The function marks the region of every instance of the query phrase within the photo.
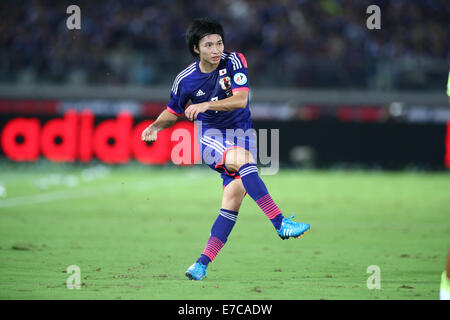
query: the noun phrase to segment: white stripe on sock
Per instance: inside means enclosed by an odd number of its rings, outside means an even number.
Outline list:
[[[219,214],[224,217],[230,220],[235,222],[237,219],[237,215],[234,215],[226,212],[220,211],[220,213]]]
[[[257,173],[258,171],[257,167],[256,166],[253,166],[245,168],[240,171],[239,172],[240,176],[242,177],[247,175],[248,174],[253,173]]]
[[[248,167],[243,169],[239,171],[240,173],[244,174],[250,171],[256,170],[258,169],[254,166],[250,167]]]
[[[244,174],[239,175],[241,176],[241,178],[246,176],[252,173],[256,173],[257,175],[257,170],[254,170],[256,171],[252,171]]]
[[[240,169],[240,172],[243,171],[250,169],[256,168],[256,164],[249,164],[246,168],[242,169]]]

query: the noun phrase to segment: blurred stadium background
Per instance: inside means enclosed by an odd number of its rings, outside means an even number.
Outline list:
[[[86,182],[119,167],[145,175],[145,169],[174,167],[169,158],[173,145],[168,134],[149,147],[139,141],[141,130],[166,107],[175,75],[192,61],[185,44],[184,32],[192,18],[206,16],[218,19],[225,26],[225,50],[242,52],[248,60],[251,91],[251,110],[256,128],[280,128],[280,161],[282,169],[369,170],[378,172],[386,170],[432,171],[444,179],[442,186],[448,186],[448,169],[450,165],[450,111],[446,89],[450,60],[448,25],[450,8],[445,0],[390,1],[342,0],[276,0],[158,1],[131,0],[99,1],[1,0],[0,5],[0,202],[27,195],[37,196],[43,191],[79,185],[71,174],[55,175],[51,172],[75,171]],[[66,7],[76,3],[81,9],[81,30],[68,30]],[[381,30],[370,30],[366,27],[367,7],[374,4],[381,8]],[[448,228],[448,216],[443,215],[445,199],[441,197],[439,223]],[[36,183],[13,184],[23,178],[21,174],[31,175]],[[15,242],[3,234],[3,248],[14,246]],[[16,212],[13,206],[0,207],[7,216]],[[191,129],[192,123],[180,121],[178,125]],[[4,287],[2,297],[9,297]]]
[[[275,127],[281,129],[281,160],[284,165],[308,165],[317,167],[344,166],[352,165],[378,168],[401,169],[408,167],[442,170],[450,161],[445,162],[445,148],[446,124],[450,116],[446,94],[446,82],[449,68],[448,9],[446,1],[381,1],[382,23],[381,30],[369,30],[366,26],[366,9],[372,1],[244,1],[220,0],[206,6],[203,1],[132,1],[75,1],[81,8],[81,30],[68,30],[66,9],[71,1],[1,1],[0,124],[2,129],[10,119],[23,115],[39,117],[42,121],[62,116],[70,109],[92,111],[97,120],[114,117],[122,110],[129,110],[135,121],[154,118],[166,105],[173,78],[192,60],[185,47],[184,32],[192,17],[211,16],[223,22],[226,34],[226,50],[243,51],[249,63],[252,114],[257,127]],[[283,139],[283,134],[298,137],[290,141]]]

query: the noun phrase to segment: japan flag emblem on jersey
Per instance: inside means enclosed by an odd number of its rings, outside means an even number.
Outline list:
[[[230,77],[226,76],[228,77],[221,78],[219,81],[220,85],[223,91],[224,89],[225,91],[231,88],[231,81]]]
[[[224,69],[219,70],[219,75],[221,76],[226,74],[227,72],[226,68]]]

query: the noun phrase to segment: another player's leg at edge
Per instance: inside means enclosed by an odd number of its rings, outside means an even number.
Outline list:
[[[257,166],[250,152],[242,148],[238,147],[229,150],[226,155],[225,161],[225,165],[228,171],[239,173],[241,179],[235,179],[225,187],[222,202],[222,208],[217,219],[213,225],[209,239],[205,248],[199,259],[192,265],[188,269],[185,274],[190,280],[201,280],[207,275],[206,270],[209,263],[212,262],[226,242],[229,234],[230,234],[237,218],[239,209],[246,192],[256,203],[267,217],[272,223],[279,237],[284,240],[292,237],[297,238],[301,238],[310,228],[309,224],[291,221],[292,216],[289,218],[284,217],[278,207],[272,199],[264,183],[258,174]]]

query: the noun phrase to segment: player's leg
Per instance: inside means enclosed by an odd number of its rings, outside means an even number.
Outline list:
[[[247,150],[243,148],[238,147],[228,150],[225,159],[225,165],[227,169],[233,172],[240,172],[242,182],[250,196],[260,207],[265,214],[271,221],[276,229],[280,228],[283,217],[281,211],[271,199],[268,191],[264,183],[258,174],[256,163],[251,153]]]
[[[261,209],[270,220],[282,239],[286,239],[290,237],[300,237],[310,228],[309,224],[298,223],[286,218],[282,215],[281,211],[271,197],[264,183],[258,174],[256,162],[251,153],[247,150],[241,147],[234,147],[226,151],[225,160],[225,167],[232,172],[238,172],[241,178],[245,190]]]
[[[205,249],[195,264],[188,268],[186,275],[190,280],[201,280],[205,276],[206,278],[206,269],[209,263],[213,261],[228,239],[228,237],[234,227],[242,201],[245,195],[245,190],[240,179],[236,179],[228,178],[233,180],[226,185],[223,191],[222,204],[220,212],[213,225]]]
[[[224,187],[222,201],[222,208],[229,210],[238,212],[244,198],[246,191],[242,183],[241,179],[234,179]]]
[[[213,260],[227,241],[229,235],[234,227],[238,214],[238,212],[245,194],[245,190],[240,179],[235,179],[228,184],[227,184],[223,191],[222,206],[219,214],[212,227],[208,242],[201,256],[198,261],[206,265]]]

